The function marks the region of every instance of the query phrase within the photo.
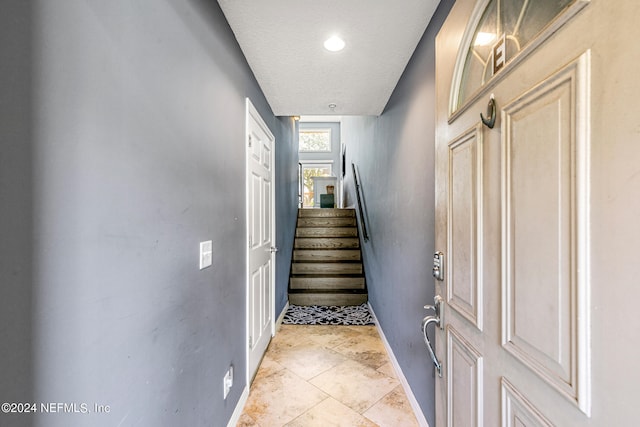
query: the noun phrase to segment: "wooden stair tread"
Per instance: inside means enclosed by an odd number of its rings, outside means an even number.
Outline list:
[[[295,237],[357,237],[357,227],[300,227],[296,229]]]
[[[354,295],[360,295],[368,293],[363,289],[314,289],[310,290],[306,289],[293,289],[288,293],[302,295],[317,294],[328,295],[337,293],[341,294]]]
[[[310,208],[308,209],[299,209],[298,213],[298,217],[355,217],[355,209],[325,208]]]
[[[306,262],[317,261],[321,261],[328,262],[333,260],[338,261],[361,261],[361,255],[360,250],[354,249],[295,249],[293,253],[293,262],[306,261]]]
[[[326,277],[291,277],[289,283],[290,287],[290,291],[307,290],[328,290],[339,291],[344,289],[355,290],[365,290],[365,284],[364,277],[360,275],[361,276],[347,277],[334,277],[330,278]]]
[[[291,264],[293,265],[314,266],[318,267],[319,266],[326,265],[331,268],[341,265],[346,265],[350,266],[355,265],[362,265],[362,261],[358,260],[331,260],[327,261],[321,260],[305,260],[303,261],[296,261]]]
[[[295,235],[289,284],[289,300],[291,304],[302,305],[358,305],[367,301],[368,297],[356,217],[354,209],[326,209],[299,209]]]
[[[315,275],[332,274],[362,274],[363,268],[362,263],[296,263],[292,265],[291,275],[302,274],[311,274]]]
[[[364,278],[364,275],[361,273],[334,274],[328,274],[322,275],[314,274],[300,273],[298,274],[291,274],[289,278],[302,279],[306,279],[304,278],[312,279],[310,278],[325,279],[358,278]]]
[[[298,219],[297,228],[312,227],[356,227],[357,225],[355,217],[300,217]]]
[[[318,281],[326,280],[327,282],[334,281],[339,281],[343,279],[346,283],[351,280],[364,280],[365,278],[362,273],[342,274],[328,274],[322,275],[301,273],[303,274],[293,274],[290,276],[290,280],[294,279],[297,281],[310,281],[315,278]]]
[[[292,261],[295,264],[320,264],[324,263],[329,264],[342,264],[340,263],[349,264],[360,264],[363,262],[358,259],[324,259],[313,258],[309,259],[300,259]]]
[[[289,281],[292,281],[298,283],[320,283],[324,281],[328,283],[332,283],[331,287],[341,286],[340,283],[344,283],[345,288],[351,287],[353,283],[363,283],[365,278],[362,273],[331,274],[326,274],[322,275],[318,274],[299,273],[290,275]]]
[[[342,237],[328,238],[324,237],[320,238],[306,237],[295,237],[294,249],[309,248],[318,248],[316,249],[324,248],[328,249],[349,248],[354,249],[360,247],[360,243],[358,237]]]

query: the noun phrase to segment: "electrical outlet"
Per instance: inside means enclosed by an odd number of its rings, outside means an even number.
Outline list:
[[[199,264],[201,270],[212,265],[212,240],[208,241],[200,242],[200,251]]]
[[[228,395],[233,384],[233,365],[231,365],[229,369],[226,373],[223,379],[223,389],[224,399],[226,399]]]

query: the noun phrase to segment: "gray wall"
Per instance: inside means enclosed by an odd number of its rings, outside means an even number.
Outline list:
[[[32,416],[0,416],[0,425],[91,426],[225,426],[245,386],[245,273],[246,231],[245,208],[245,97],[250,97],[277,138],[277,223],[282,230],[295,221],[297,156],[293,120],[274,118],[216,2],[201,0],[128,1],[68,0],[62,2],[5,0],[0,18],[0,144],[0,232],[0,401],[23,401],[101,404],[111,406],[108,414],[40,414]],[[278,231],[279,260],[277,306],[283,307],[293,233]],[[213,240],[213,267],[198,270],[198,241]],[[235,384],[227,401],[222,398],[222,378],[230,363],[236,367]]]
[[[432,365],[419,331],[420,322],[426,313],[422,306],[433,301],[434,287],[431,275],[431,256],[434,250],[434,223],[435,63],[434,42],[435,36],[452,5],[454,0],[443,0],[385,109],[381,117],[344,117],[342,122],[343,138],[347,145],[347,159],[348,171],[345,183],[347,197],[346,204],[354,206],[356,202],[350,165],[353,161],[359,170],[366,208],[370,240],[362,245],[370,301],[396,357],[430,425],[434,425],[434,381]]]
[[[32,145],[32,59],[30,53],[32,42],[32,2],[21,0],[7,0],[2,2],[2,12],[0,16],[0,402],[34,401],[32,368],[34,355],[32,338],[33,316],[33,240],[32,225],[34,221],[32,179],[34,159]],[[0,413],[0,425],[9,425],[7,421],[20,425],[29,425],[29,416],[4,416]]]
[[[281,137],[276,152],[276,168],[278,175],[276,179],[276,210],[277,214],[276,223],[276,245],[279,249],[276,260],[275,309],[276,317],[280,315],[288,300],[288,286],[297,218],[298,202],[298,122],[289,117],[285,123],[285,119],[281,119],[282,125]]]

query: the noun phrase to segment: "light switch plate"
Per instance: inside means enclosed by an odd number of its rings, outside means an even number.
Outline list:
[[[212,240],[208,241],[200,242],[200,252],[199,261],[200,269],[203,269],[212,265]]]

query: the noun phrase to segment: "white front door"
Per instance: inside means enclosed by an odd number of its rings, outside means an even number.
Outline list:
[[[444,278],[436,281],[436,293],[443,298],[440,328],[436,327],[436,355],[443,367],[436,381],[436,426],[623,426],[638,424],[635,406],[640,388],[640,352],[637,308],[640,297],[640,225],[640,90],[633,70],[639,70],[640,7],[635,0],[600,1],[457,0],[437,39],[436,249],[444,254]],[[483,125],[480,114],[490,123],[492,95],[496,104],[495,127]]]
[[[248,379],[253,378],[274,332],[274,288],[275,242],[274,193],[273,189],[274,173],[274,156],[275,142],[274,137],[249,100],[247,98],[247,128],[246,133],[247,155],[247,183],[248,205],[247,215],[248,229]]]

